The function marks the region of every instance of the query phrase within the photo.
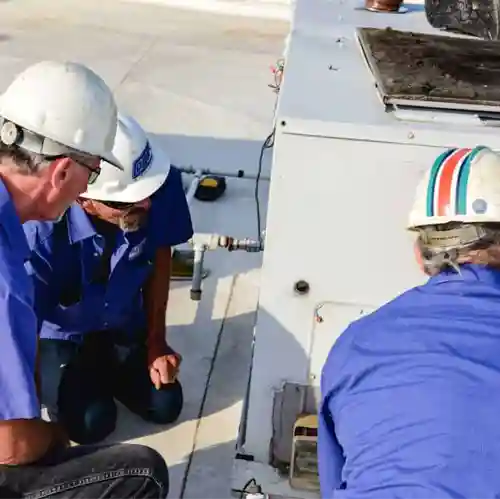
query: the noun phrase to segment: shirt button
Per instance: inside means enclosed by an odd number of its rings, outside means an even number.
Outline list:
[[[104,324],[103,324],[105,328],[107,328],[109,324],[107,323],[109,322],[104,322]]]
[[[104,307],[107,308],[108,308],[109,304],[108,302],[105,302]]]

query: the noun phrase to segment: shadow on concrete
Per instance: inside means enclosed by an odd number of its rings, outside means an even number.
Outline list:
[[[245,387],[233,382],[237,378],[248,378],[249,362],[241,362],[241,357],[250,357],[253,334],[253,327],[255,320],[255,313],[248,313],[224,320],[214,321],[219,332],[210,351],[202,352],[198,350],[193,358],[189,359],[190,347],[193,351],[198,336],[203,335],[203,320],[197,320],[194,324],[186,326],[171,326],[169,333],[177,340],[173,342],[177,351],[182,352],[184,359],[180,377],[184,392],[185,401],[183,410],[178,420],[172,425],[158,425],[146,422],[122,406],[116,431],[108,437],[107,442],[120,442],[162,432],[170,428],[192,420],[211,415],[230,407],[243,399],[245,395]],[[228,375],[212,396],[208,404],[207,401],[216,363],[222,365],[224,370]],[[221,346],[224,334],[231,335],[230,341],[231,345],[226,347]],[[207,379],[199,379],[200,363],[207,374]],[[203,414],[199,413],[203,408]]]
[[[175,485],[181,477],[179,493],[176,497],[184,499],[228,499],[235,496],[231,496],[231,479],[230,472],[232,465],[232,457],[234,456],[236,441],[232,440],[227,442],[212,446],[196,451],[188,463],[188,467],[189,471],[188,475],[184,474],[184,466],[173,466],[169,468],[171,480],[173,486],[170,497],[174,497],[174,492],[176,492]]]
[[[175,135],[152,135],[152,140],[156,141],[169,155],[174,165],[235,173],[241,169],[247,174],[257,175],[261,149],[265,136],[261,141],[238,139],[225,139],[209,137],[194,137]],[[258,238],[257,227],[257,209],[255,195],[255,179],[237,179],[228,177],[226,193],[215,202],[204,202],[194,199],[191,205],[191,210],[195,233],[215,233],[241,238],[248,237],[254,239]],[[261,254],[253,254],[242,252],[230,252],[220,249],[206,255],[208,264],[213,270],[215,276],[220,277],[246,272],[261,265]],[[269,185],[268,181],[260,179],[258,193],[261,225],[261,229],[265,229]],[[261,175],[269,177],[272,152],[267,150],[263,158]],[[186,186],[192,181],[193,176],[185,174],[183,178]]]
[[[183,456],[177,456],[175,465],[171,466],[171,497],[210,499],[229,498],[232,464],[235,454],[235,440],[220,444],[215,442],[238,438],[238,427],[244,440],[246,436],[246,424],[240,424],[240,409],[229,417],[219,413],[247,399],[249,394],[249,380],[253,349],[257,352],[261,364],[254,368],[252,393],[258,399],[275,398],[268,408],[260,414],[252,413],[253,435],[262,421],[262,431],[267,435],[267,428],[274,427],[275,459],[285,465],[290,454],[292,430],[296,415],[302,412],[301,398],[280,398],[279,394],[269,395],[266,380],[266,365],[284,373],[282,379],[306,379],[309,366],[308,355],[292,336],[288,330],[266,311],[262,313],[257,339],[254,346],[255,302],[252,309],[231,315],[231,296],[228,315],[223,319],[213,320],[213,312],[217,305],[219,284],[226,279],[234,279],[235,295],[244,295],[245,287],[238,289],[240,279],[244,281],[247,273],[259,268],[262,254],[229,253],[220,250],[207,255],[207,264],[213,273],[203,282],[203,297],[197,308],[194,320],[190,324],[169,326],[168,333],[176,349],[183,354],[185,361],[181,375],[186,403],[180,418],[173,426],[203,417],[194,434],[194,446],[191,455],[186,448]],[[165,136],[162,143],[169,152],[173,163],[234,171],[241,168],[255,173],[261,144],[254,141]],[[196,231],[213,231],[240,237],[256,234],[254,199],[254,185],[253,181],[235,180],[229,181],[226,195],[215,203],[193,202],[192,211]],[[107,440],[116,442],[148,435],[156,435],[169,428],[146,423],[126,410],[122,410],[116,432]],[[262,225],[265,226],[268,184],[262,181],[261,189]],[[280,364],[280,351],[267,351],[269,344],[282,346],[287,353],[286,364]],[[173,433],[168,432],[158,438],[158,445],[168,446],[169,437],[176,446],[176,439]],[[175,283],[174,288],[184,290],[188,297],[189,283]],[[267,153],[263,171],[268,175],[270,154]],[[217,331],[216,337],[207,342],[206,331]],[[157,446],[153,437],[147,444]],[[185,438],[192,439],[193,435],[188,431]],[[283,387],[276,387],[277,393]]]
[[[247,174],[256,175],[258,171],[260,151],[265,138],[260,141],[239,139],[227,139],[208,137],[195,137],[176,135],[152,135],[152,139],[164,149],[169,155],[173,164],[180,166],[191,166],[196,169],[200,168],[235,173],[239,170],[243,170]],[[228,186],[225,195],[217,201],[213,203],[194,200],[192,207],[196,232],[204,232],[217,230],[223,233],[232,232],[238,237],[247,236],[256,236],[256,220],[254,192],[255,188],[255,180],[227,178]],[[261,180],[259,186],[262,226],[265,222],[269,181]],[[271,151],[267,151],[262,162],[262,176],[270,176]],[[184,175],[186,184],[194,177],[190,175]],[[210,210],[209,215],[206,210]]]
[[[191,454],[187,449],[183,456],[177,456],[173,465],[166,456],[171,481],[169,497],[189,499],[227,499],[231,497],[232,470],[234,457],[241,448],[237,448],[237,438],[243,445],[248,437],[245,425],[240,422],[238,409],[229,419],[220,411],[248,397],[249,379],[249,368],[252,358],[252,328],[248,326],[254,322],[253,314],[244,314],[226,320],[217,347],[217,361],[210,373],[206,388],[196,385],[196,390],[203,389],[202,416],[213,416],[203,420],[196,430]],[[265,381],[266,373],[273,363],[283,371],[285,380],[291,371],[297,371],[295,378],[308,369],[308,357],[302,347],[291,337],[290,333],[269,314],[263,310],[255,348],[260,359],[265,365],[254,366],[253,389],[260,401],[268,396],[268,385]],[[256,414],[254,405],[252,418],[254,436],[257,425],[266,436],[269,425],[274,428],[274,451],[280,464],[285,466],[291,450],[291,436],[296,415],[302,412],[301,397],[284,399],[279,398],[280,387],[276,386],[275,413],[271,409]],[[166,428],[146,424],[128,412],[122,414],[122,423],[109,441],[118,442],[146,434],[155,434]],[[286,364],[280,364],[280,351],[271,351],[266,355],[261,351],[267,349],[268,340],[274,345],[282,344],[287,353]],[[187,391],[190,385],[195,388],[196,379],[189,379],[189,373],[185,373],[184,379]],[[242,488],[249,478],[240,476],[235,485]],[[187,408],[177,424],[187,420],[186,414],[195,408]],[[193,339],[189,337],[189,328],[186,328],[186,346]],[[165,434],[164,442],[167,447],[169,435]],[[156,447],[153,439],[145,444]],[[250,451],[256,441],[250,441]],[[281,410],[276,411],[276,406],[281,406]],[[177,444],[172,438],[172,446]],[[190,433],[187,438],[193,438]]]
[[[211,273],[203,282],[203,296],[197,306],[194,320],[187,324],[167,326],[168,336],[174,348],[183,355],[183,365],[180,376],[185,396],[185,406],[180,418],[174,425],[198,418],[200,414],[200,401],[205,400],[216,362],[225,366],[230,365],[229,375],[220,380],[216,397],[213,397],[209,407],[205,406],[204,416],[216,413],[241,401],[244,396],[248,377],[257,295],[253,299],[250,309],[246,302],[242,312],[223,319],[213,319],[215,310],[225,309],[232,298],[231,294],[234,284],[227,281],[260,268],[262,255],[253,253],[230,252],[220,249],[206,254],[206,265]],[[173,164],[214,169],[232,172],[240,169],[256,174],[262,142],[246,140],[157,135],[151,137],[168,152]],[[238,237],[257,237],[256,211],[254,194],[255,182],[251,180],[229,179],[226,194],[215,203],[206,203],[194,200],[191,210],[195,232],[211,232]],[[106,441],[117,442],[154,434],[165,431],[170,426],[160,426],[147,423],[123,408],[116,430]],[[261,181],[259,191],[262,227],[265,223],[269,182]],[[175,306],[190,307],[189,298],[190,282],[173,282],[172,288],[186,294],[184,301],[177,302]],[[263,160],[263,175],[269,175],[270,151]],[[234,383],[234,376],[245,380],[242,386]],[[223,341],[223,337],[230,335],[231,339]],[[187,182],[190,176],[185,174]]]

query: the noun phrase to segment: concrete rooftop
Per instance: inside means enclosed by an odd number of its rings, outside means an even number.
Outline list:
[[[271,130],[275,95],[267,85],[272,81],[269,67],[281,55],[288,25],[279,21],[233,17],[173,9],[162,6],[111,0],[100,1],[50,0],[1,0],[0,5],[0,92],[25,66],[42,59],[73,60],[83,62],[98,72],[114,90],[121,109],[135,116],[170,155],[174,163],[228,171],[242,169],[255,174],[262,142]],[[225,498],[229,496],[229,474],[244,392],[247,382],[254,313],[257,300],[260,255],[229,253],[220,250],[207,255],[207,264],[212,273],[204,282],[203,300],[197,304],[189,299],[189,283],[176,283],[172,291],[167,316],[169,342],[184,356],[180,377],[185,391],[185,407],[180,421],[168,428],[146,424],[125,410],[121,411],[119,426],[111,441],[132,441],[148,444],[163,453],[171,469],[171,498]],[[193,203],[192,211],[196,232],[214,232],[240,237],[256,237],[256,222],[253,181],[229,180],[226,196],[213,204]],[[261,207],[264,218],[267,195],[267,182],[261,182]],[[269,173],[269,154],[264,169],[264,175]]]

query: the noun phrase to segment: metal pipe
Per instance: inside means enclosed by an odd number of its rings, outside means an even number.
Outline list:
[[[201,234],[199,233],[194,235],[190,242],[194,250],[194,260],[192,280],[190,295],[192,301],[200,301],[202,293],[201,287],[203,276],[203,268],[205,252],[211,250],[215,250],[219,248],[223,248],[229,251],[235,251],[237,250],[249,252],[258,252],[263,251],[263,241],[256,241],[249,239],[237,239],[227,236],[222,236],[215,234]]]
[[[201,172],[198,174],[194,174],[196,175],[191,182],[191,183],[186,193],[186,197],[188,205],[191,205],[191,203],[194,198],[196,191],[201,180],[202,176]]]
[[[211,175],[225,177],[235,178],[239,178],[253,180],[257,180],[270,181],[270,177],[262,175],[259,176],[255,174],[248,174],[243,170],[239,170],[236,172],[228,172],[206,169],[196,169],[192,167],[183,167],[177,166],[175,167],[183,173],[191,175],[200,175],[198,176]]]
[[[192,283],[190,293],[191,300],[196,301],[200,301],[201,299],[202,292],[201,288],[203,272],[203,266],[205,251],[205,247],[199,248],[194,248],[194,261]]]
[[[240,240],[225,236],[219,236],[214,234],[202,235],[209,240],[200,244],[198,240],[194,245],[194,260],[190,296],[192,301],[200,301],[202,294],[203,267],[205,251],[219,247],[225,248],[230,251],[239,250],[250,252],[256,252],[263,251],[263,246],[262,241],[255,241],[248,239]],[[240,169],[237,173],[217,172],[206,169],[200,169],[196,170],[193,168],[177,167],[182,173],[195,175],[186,193],[187,204],[190,205],[195,196],[196,191],[201,181],[205,175],[213,175],[257,180],[257,175],[246,175],[244,171]],[[258,179],[269,180],[269,177],[260,177]]]
[[[192,247],[205,250],[203,251],[211,250],[215,250],[219,248],[227,249],[229,252],[235,251],[258,252],[263,251],[264,241],[257,241],[249,238],[239,239],[227,236],[209,233],[195,233],[189,242]]]
[[[203,277],[203,264],[205,247],[194,248],[194,261],[190,295],[192,301],[200,301],[202,293],[201,284]],[[188,206],[190,206],[194,197],[202,176],[201,172],[197,170],[186,194]]]

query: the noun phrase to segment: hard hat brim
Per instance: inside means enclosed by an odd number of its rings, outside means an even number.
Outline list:
[[[170,159],[164,150],[150,140],[153,156],[153,160],[149,169],[145,172],[143,176],[132,182],[126,187],[115,192],[99,193],[99,191],[93,192],[92,186],[89,186],[89,190],[82,194],[81,197],[98,201],[106,201],[130,203],[138,202],[150,197],[153,194],[163,185],[169,174],[171,164]]]
[[[120,170],[120,171],[124,171],[124,167],[123,167],[118,159],[110,152],[110,153],[100,155],[101,159],[113,167],[114,167]]]

